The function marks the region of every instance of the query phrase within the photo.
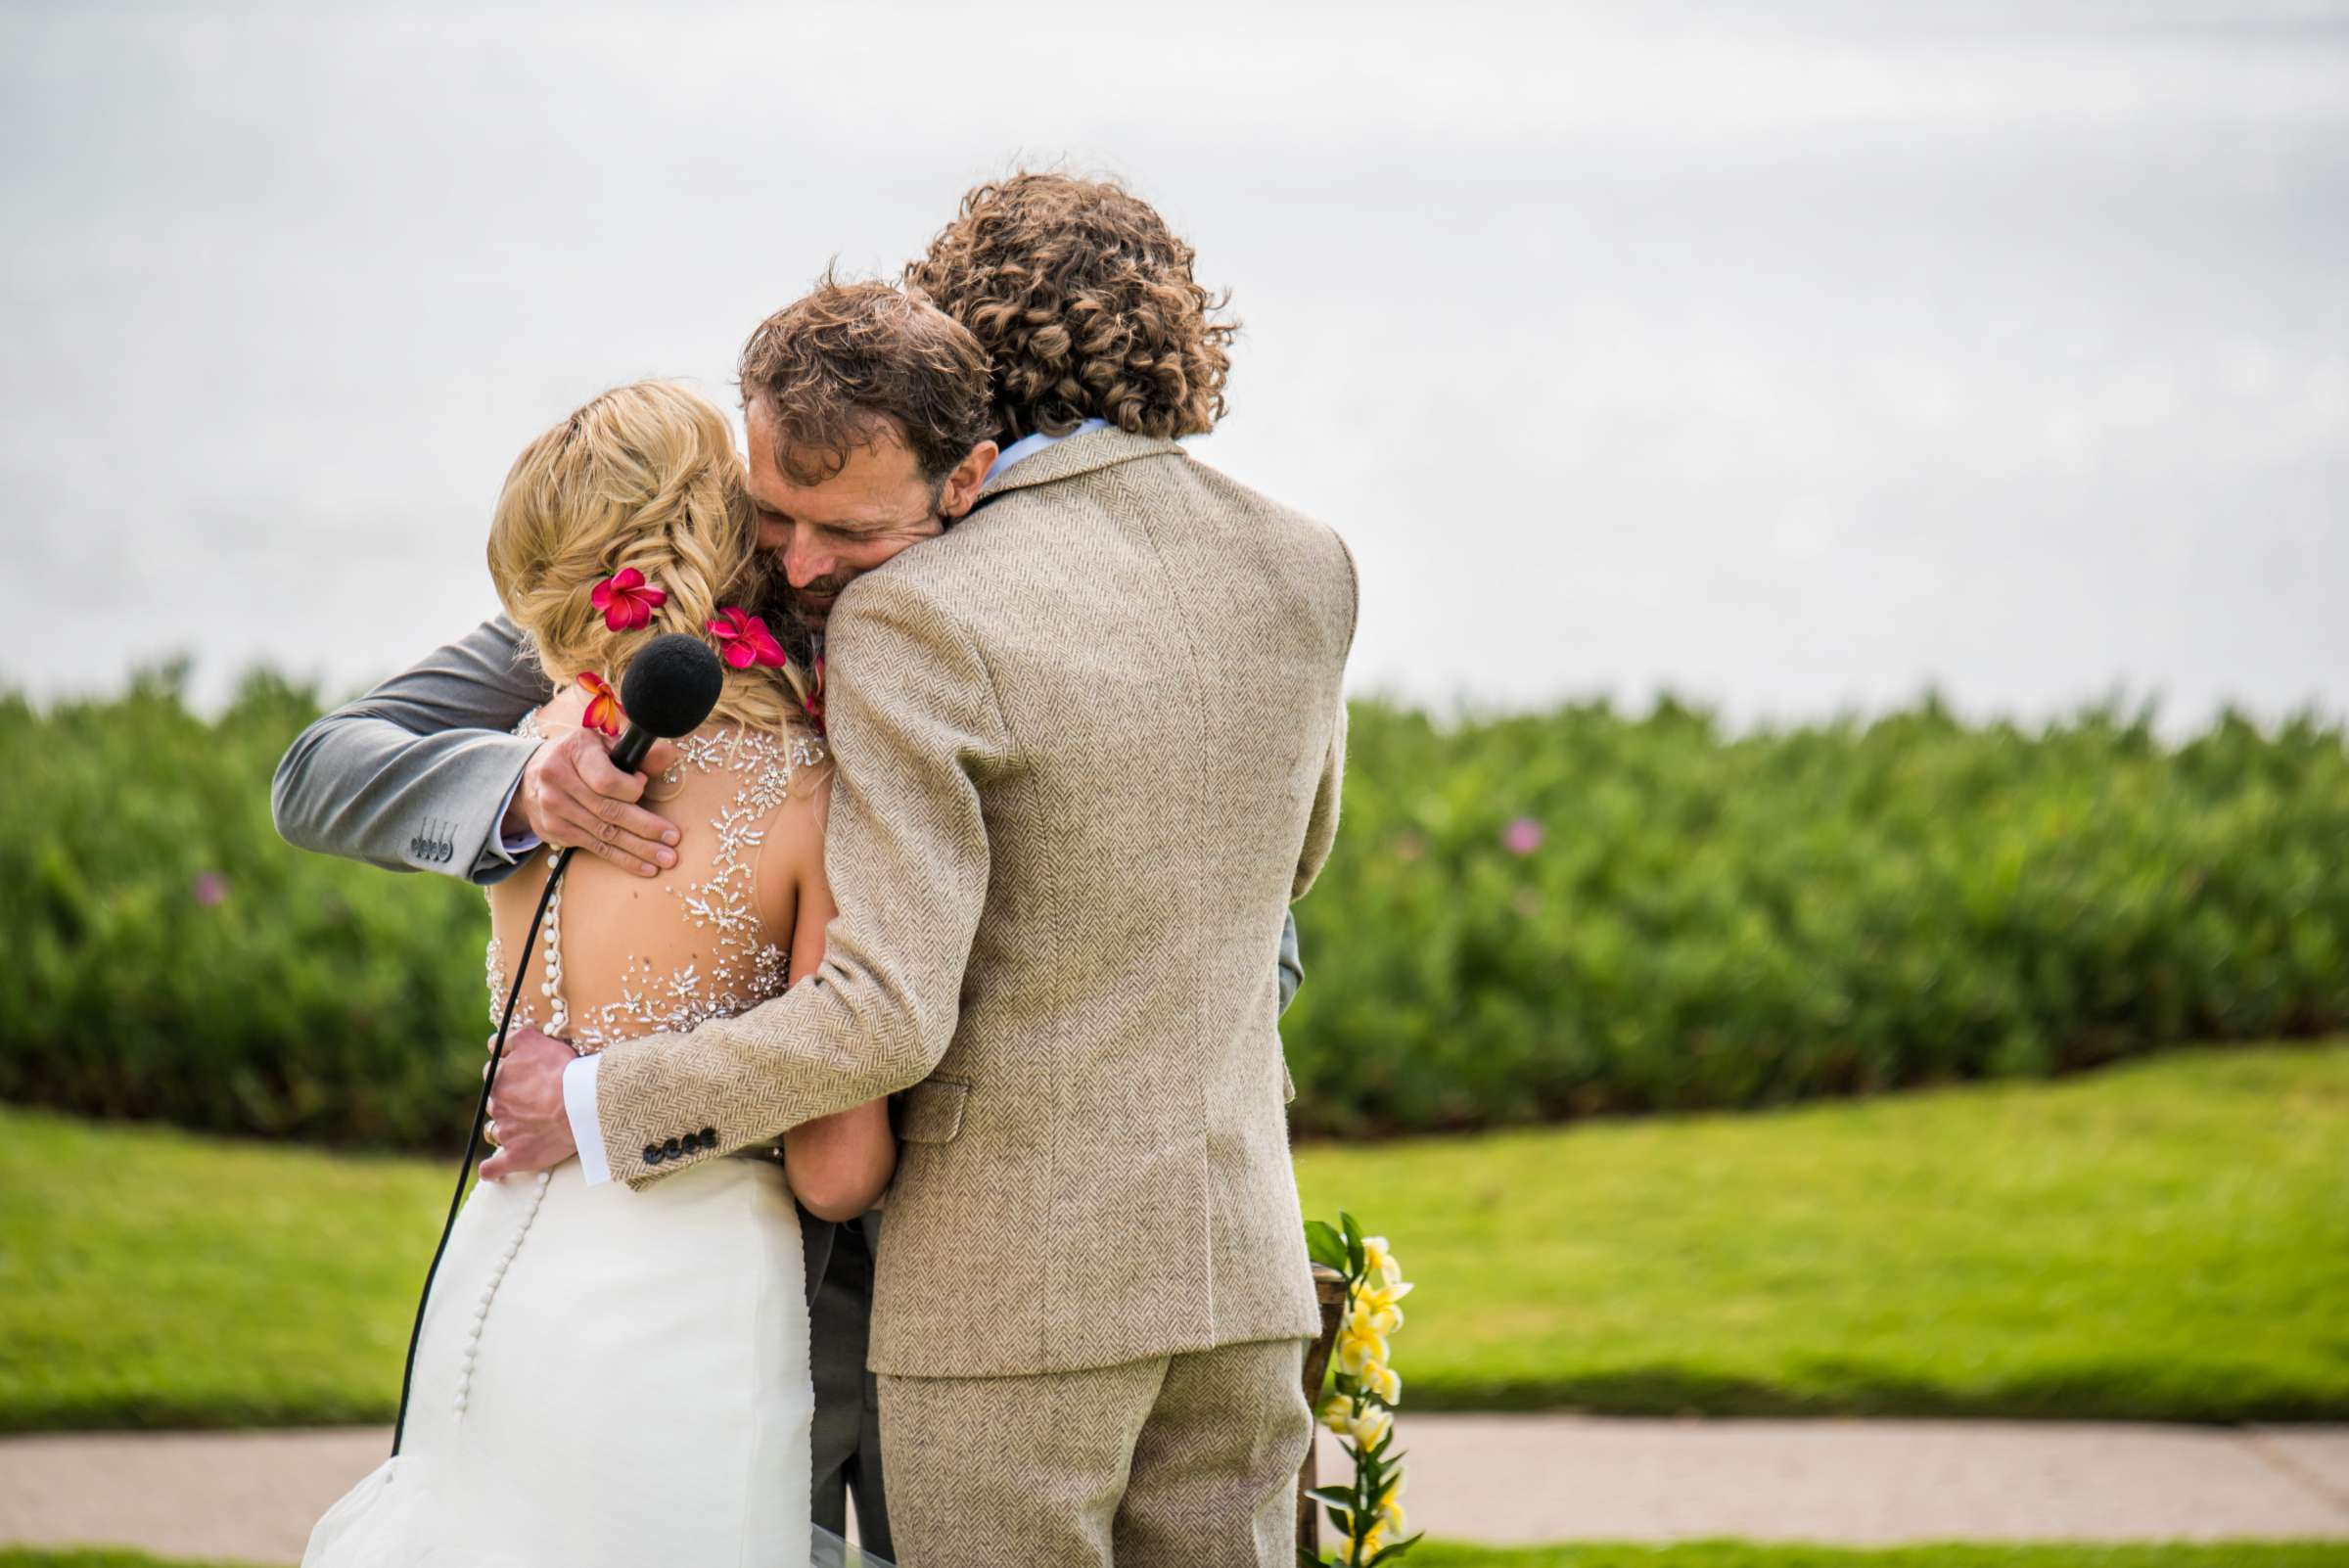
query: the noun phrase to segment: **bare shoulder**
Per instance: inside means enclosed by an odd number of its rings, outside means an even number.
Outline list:
[[[827,822],[835,770],[828,757],[795,771],[786,800],[774,814],[774,832],[780,836],[804,844],[812,843],[818,858]]]
[[[526,717],[525,724],[544,738],[559,738],[581,728],[587,701],[586,694],[575,684],[563,686]]]

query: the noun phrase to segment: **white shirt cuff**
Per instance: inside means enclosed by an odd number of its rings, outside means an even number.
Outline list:
[[[588,1053],[564,1066],[563,1083],[565,1111],[572,1130],[585,1185],[608,1183],[612,1176],[600,1129],[596,1071],[601,1057]]]
[[[503,825],[523,779],[519,773],[500,806],[494,822],[493,851],[510,863],[516,863],[538,848],[542,842],[538,835],[528,831],[508,838],[503,831]]]

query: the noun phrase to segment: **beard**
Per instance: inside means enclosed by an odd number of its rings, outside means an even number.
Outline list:
[[[795,664],[808,669],[822,649],[825,617],[811,612],[780,570],[769,570],[762,590],[761,616]],[[808,585],[807,592],[825,595],[836,594],[855,574],[839,575]]]

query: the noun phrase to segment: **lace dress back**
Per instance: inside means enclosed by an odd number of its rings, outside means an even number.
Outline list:
[[[619,1039],[654,1033],[685,1032],[708,1020],[741,1012],[786,990],[790,965],[791,890],[760,883],[765,853],[784,811],[812,809],[809,782],[824,754],[812,737],[710,725],[679,742],[680,761],[649,785],[643,805],[679,825],[678,864],[648,880],[583,853],[576,855],[551,905],[516,1011],[516,1019],[591,1052]],[[552,863],[553,852],[542,850],[511,877],[487,890],[493,927],[485,960],[490,1023],[494,1026],[513,979],[512,955],[518,953]],[[517,726],[525,735],[554,735],[576,725],[576,703],[566,693]]]

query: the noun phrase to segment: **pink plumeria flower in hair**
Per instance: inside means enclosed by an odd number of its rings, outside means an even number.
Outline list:
[[[746,611],[735,607],[723,607],[706,628],[718,640],[720,652],[727,664],[736,669],[746,669],[755,665],[781,668],[787,663],[783,648],[761,620]]]
[[[596,584],[591,593],[591,604],[603,613],[608,629],[616,632],[641,629],[649,625],[652,611],[666,602],[666,591],[648,586],[642,572],[630,567]]]

